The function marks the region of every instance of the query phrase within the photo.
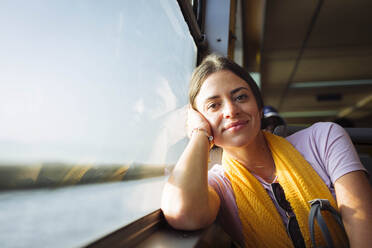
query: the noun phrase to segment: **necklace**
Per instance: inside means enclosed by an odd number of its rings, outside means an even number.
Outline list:
[[[265,181],[271,183],[275,181],[276,181],[277,176],[276,175],[276,170],[275,165],[273,165],[272,170],[269,176],[264,176],[260,173],[256,173],[251,171],[251,173],[256,175],[260,177]],[[259,168],[261,169],[265,167],[266,166],[254,166],[255,168]]]

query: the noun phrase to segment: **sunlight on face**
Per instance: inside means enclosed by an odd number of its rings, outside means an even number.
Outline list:
[[[261,121],[261,114],[259,110],[254,96],[248,84],[241,78],[232,72],[227,70],[212,73],[204,82],[196,98],[196,106],[198,111],[208,120],[214,135],[215,144],[222,147],[241,147],[251,142],[256,136],[260,129]]]

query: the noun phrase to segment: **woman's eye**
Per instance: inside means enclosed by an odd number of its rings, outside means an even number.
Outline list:
[[[216,103],[212,103],[208,105],[207,108],[209,110],[213,110],[217,108],[217,104]]]
[[[245,94],[243,94],[236,97],[237,102],[238,101],[243,101],[247,99],[249,97]]]

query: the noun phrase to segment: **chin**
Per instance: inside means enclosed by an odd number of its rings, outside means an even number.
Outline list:
[[[244,147],[249,145],[256,140],[260,133],[260,128],[258,127],[249,127],[251,128],[245,130],[243,133],[231,135],[223,135],[216,139],[215,140],[215,144],[220,147]]]
[[[249,136],[251,137],[235,137],[232,139],[228,141],[221,142],[215,143],[218,146],[223,148],[226,147],[234,147],[238,148],[240,147],[244,147],[248,145],[252,142],[253,142],[254,138],[255,137]]]

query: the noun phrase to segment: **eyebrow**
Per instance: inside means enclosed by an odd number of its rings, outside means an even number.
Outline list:
[[[238,88],[237,88],[231,91],[230,94],[232,95],[240,91],[241,90],[245,89],[246,90],[250,90],[246,87],[240,87]]]
[[[239,87],[235,89],[234,89],[231,91],[230,92],[231,95],[233,95],[241,90],[245,89],[246,90],[250,90],[246,87]],[[211,96],[205,99],[205,102],[211,100],[218,98],[220,97],[217,95],[214,96]]]

